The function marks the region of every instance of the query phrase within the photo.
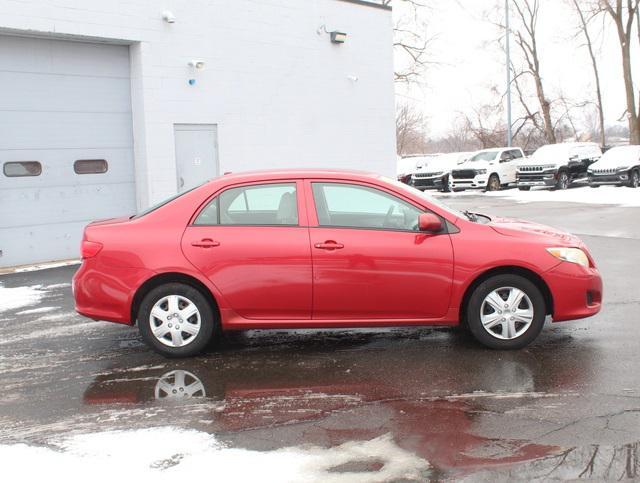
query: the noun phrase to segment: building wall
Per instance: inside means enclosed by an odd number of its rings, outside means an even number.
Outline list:
[[[173,124],[218,124],[220,172],[281,167],[338,167],[369,170],[391,175],[395,173],[395,137],[391,11],[342,0],[138,0],[119,1],[99,0],[0,0],[0,32],[130,44],[133,130],[138,208],[142,208],[177,192]],[[349,37],[344,45],[331,44],[327,31],[345,31]],[[205,61],[205,68],[198,72],[187,65],[192,58]],[[162,20],[162,10],[170,10],[177,20],[171,25]],[[188,82],[191,77],[197,81],[192,87]]]

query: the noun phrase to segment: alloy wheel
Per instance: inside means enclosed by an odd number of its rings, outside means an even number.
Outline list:
[[[195,339],[199,332],[201,327],[201,317],[200,312],[195,304],[187,298],[181,295],[170,295],[162,298],[155,303],[150,313],[149,320],[151,331],[154,337],[163,344],[169,347],[182,347],[188,345]]]
[[[520,289],[513,287],[501,287],[489,293],[482,302],[480,310],[480,317],[483,328],[492,336],[498,339],[505,340],[512,340],[524,334],[530,327],[534,319],[534,311],[532,302],[528,295]]]
[[[188,371],[180,370],[173,370],[162,375],[157,382],[155,386],[154,394],[156,400],[175,399],[182,399],[206,397],[206,391],[204,386],[200,379]]]

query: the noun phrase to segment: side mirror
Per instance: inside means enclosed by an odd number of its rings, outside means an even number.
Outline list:
[[[420,231],[428,232],[433,233],[437,233],[442,230],[443,226],[441,219],[432,213],[423,213],[419,215],[418,223],[418,227]]]

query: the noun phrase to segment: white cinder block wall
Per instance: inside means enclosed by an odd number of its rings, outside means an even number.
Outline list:
[[[369,170],[391,175],[395,172],[395,138],[391,11],[341,0],[122,0],[0,0],[0,32],[130,44],[132,102],[137,200],[139,209],[177,192],[173,124],[218,124],[220,172],[279,167],[338,167]],[[344,45],[331,44],[327,31],[345,31],[349,37]],[[194,58],[206,62],[204,70],[195,72],[186,64]],[[162,20],[162,10],[171,10],[177,21],[171,25]],[[189,86],[188,78],[196,78],[196,85]]]

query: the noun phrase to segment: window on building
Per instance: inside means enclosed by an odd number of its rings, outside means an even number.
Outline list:
[[[42,166],[40,162],[36,161],[17,161],[15,162],[8,162],[4,163],[3,168],[3,172],[5,176],[10,177],[15,177],[38,176],[42,173]]]
[[[108,169],[108,164],[106,160],[102,159],[88,159],[86,160],[78,160],[74,162],[74,170],[76,174],[99,174],[106,173]]]

